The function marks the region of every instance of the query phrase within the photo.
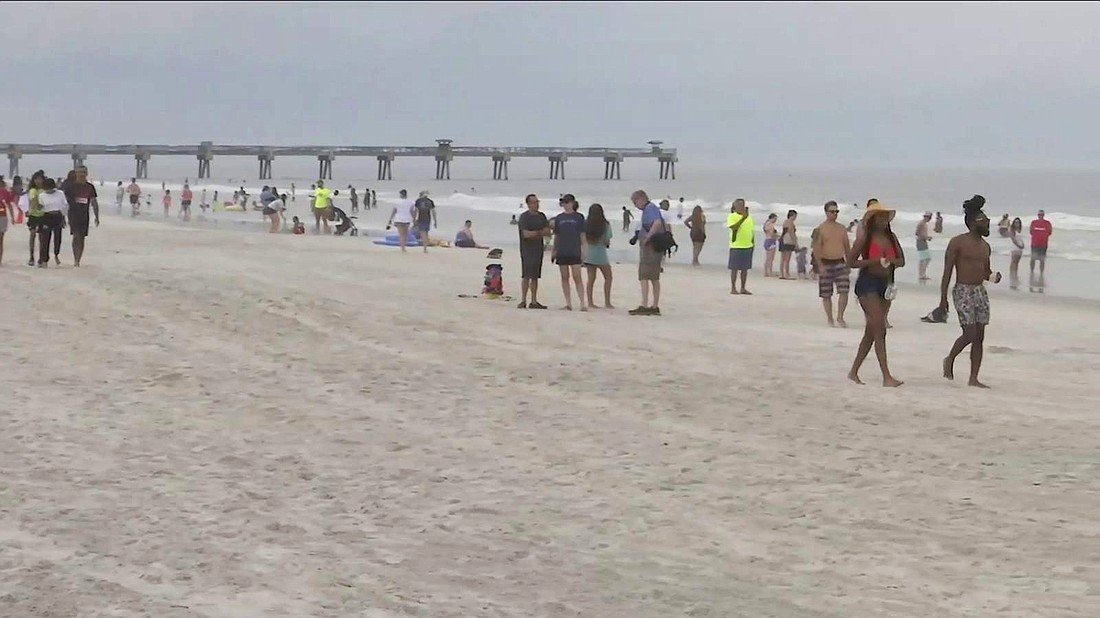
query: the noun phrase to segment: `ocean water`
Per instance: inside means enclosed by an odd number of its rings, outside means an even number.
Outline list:
[[[654,201],[669,198],[675,218],[680,196],[684,198],[686,217],[695,205],[703,206],[708,219],[708,241],[701,259],[712,266],[726,264],[725,219],[733,198],[744,197],[759,227],[771,211],[783,218],[788,209],[798,210],[800,235],[807,244],[810,230],[823,219],[823,203],[831,199],[840,203],[842,223],[861,217],[865,201],[872,196],[898,211],[893,227],[913,257],[911,239],[923,211],[942,212],[945,231],[932,242],[933,260],[929,273],[936,279],[942,268],[942,251],[951,235],[963,232],[961,203],[977,192],[987,198],[986,211],[995,225],[1003,214],[1021,218],[1026,226],[1042,208],[1054,226],[1047,266],[1047,294],[1100,300],[1100,173],[1088,170],[728,170],[681,160],[677,180],[657,181],[657,161],[629,160],[623,164],[624,180],[604,181],[601,160],[571,160],[567,165],[567,180],[547,180],[548,163],[540,160],[513,160],[510,181],[492,181],[490,161],[460,159],[452,164],[452,180],[434,181],[434,160],[398,159],[393,181],[376,181],[374,159],[340,159],[335,162],[331,188],[342,189],[337,203],[348,210],[347,186],[375,189],[381,209],[360,215],[356,222],[364,236],[383,234],[384,223],[402,187],[413,196],[427,189],[437,205],[441,228],[432,235],[450,240],[466,219],[472,220],[479,243],[505,247],[516,245],[516,231],[508,222],[522,211],[525,194],[539,194],[548,217],[560,212],[557,199],[562,192],[576,195],[584,213],[592,202],[602,204],[616,234],[610,254],[624,263],[635,260],[635,250],[621,231],[621,213],[634,189],[645,189]],[[200,183],[194,179],[196,163],[184,157],[155,157],[150,163],[150,179],[139,183],[154,193],[152,218],[159,218],[161,182],[176,193],[187,178],[198,199],[203,187],[227,201],[240,185],[257,198],[262,184],[273,184],[286,193],[294,182],[300,199],[291,205],[290,214],[308,215],[305,195],[316,173],[316,162],[306,158],[276,160],[274,180],[255,181],[258,163],[244,158],[220,157],[213,162],[214,178]],[[92,179],[105,182],[101,200],[110,212],[116,181],[130,182],[134,162],[123,157],[95,157],[88,161]],[[204,224],[262,229],[259,213],[220,212]],[[40,167],[55,176],[63,175],[71,163],[63,157],[25,157],[20,166],[25,175]],[[1007,288],[1009,241],[998,236],[995,228],[989,239],[995,253],[994,267],[1007,277],[1000,287]],[[682,246],[673,263],[690,263],[691,246],[685,229],[677,237]],[[898,278],[917,280],[915,261]],[[1026,286],[1027,250],[1020,269]],[[763,251],[754,259],[758,269],[763,267]]]

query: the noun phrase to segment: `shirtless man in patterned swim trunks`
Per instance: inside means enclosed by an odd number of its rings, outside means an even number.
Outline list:
[[[819,276],[819,292],[829,326],[847,326],[843,317],[848,303],[850,284],[850,270],[845,261],[850,249],[850,244],[847,229],[838,222],[839,207],[835,201],[830,201],[825,204],[826,221],[817,228],[812,249]],[[836,318],[835,323],[833,317],[832,296],[835,288],[838,297]]]
[[[990,319],[990,306],[988,294],[984,286],[985,281],[1000,282],[1001,274],[991,272],[990,262],[991,248],[985,239],[990,233],[990,221],[982,210],[986,201],[982,196],[976,195],[964,203],[964,220],[969,231],[951,239],[946,250],[944,274],[941,283],[940,309],[946,312],[948,305],[947,295],[953,272],[957,275],[952,297],[962,330],[962,333],[943,362],[944,377],[950,380],[954,378],[953,372],[955,359],[966,346],[970,346],[971,367],[969,385],[980,388],[989,388],[978,380],[983,355],[984,333]]]

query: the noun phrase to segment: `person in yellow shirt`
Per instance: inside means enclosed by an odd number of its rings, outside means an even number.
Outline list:
[[[320,233],[322,221],[324,228],[324,233],[329,234],[330,205],[331,205],[333,193],[331,189],[325,188],[323,181],[319,180],[316,184],[316,188],[314,194],[314,200],[312,209],[315,220],[315,232]]]
[[[733,202],[733,208],[727,219],[727,226],[730,230],[730,243],[728,267],[731,272],[731,294],[752,295],[745,286],[748,273],[752,268],[752,259],[755,242],[754,230],[755,224],[749,213],[744,199],[739,198]],[[740,273],[740,292],[737,288],[737,279]]]

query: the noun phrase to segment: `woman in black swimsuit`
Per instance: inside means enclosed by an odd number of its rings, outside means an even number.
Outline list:
[[[700,206],[695,206],[689,218],[685,221],[685,225],[690,231],[690,238],[693,245],[693,251],[692,266],[700,266],[699,257],[705,243],[706,237],[706,219],[703,210]]]
[[[858,375],[859,369],[873,345],[883,378],[883,386],[896,387],[903,383],[892,376],[888,368],[886,344],[887,323],[886,318],[890,303],[887,292],[892,282],[894,269],[904,266],[905,260],[900,243],[889,225],[896,212],[877,203],[868,207],[861,227],[847,257],[848,267],[859,269],[854,291],[866,318],[865,330],[848,377],[858,384],[863,384]]]

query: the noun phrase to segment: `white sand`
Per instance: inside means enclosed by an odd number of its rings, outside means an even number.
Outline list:
[[[940,378],[940,362],[958,328],[915,321],[935,304],[935,292],[904,290],[894,310],[889,346],[901,390],[854,386],[844,379],[863,323],[854,306],[848,331],[826,329],[813,284],[753,281],[755,298],[729,297],[725,274],[668,268],[662,318],[631,318],[624,311],[639,301],[634,266],[618,267],[615,314],[519,311],[510,303],[455,298],[478,290],[485,259],[483,251],[440,250],[406,255],[359,240],[188,229],[111,218],[90,238],[85,267],[38,271],[19,264],[26,249],[23,228],[10,232],[0,278],[0,371],[6,381],[0,403],[0,615],[137,617],[350,616],[812,617],[1100,616],[1100,466],[1097,459],[1100,339],[1095,305],[995,296],[984,375],[995,390],[982,392]],[[518,294],[518,256],[506,251],[507,292]],[[562,295],[554,276],[545,280],[544,301],[557,307]],[[862,372],[869,383],[879,378],[873,355]]]

